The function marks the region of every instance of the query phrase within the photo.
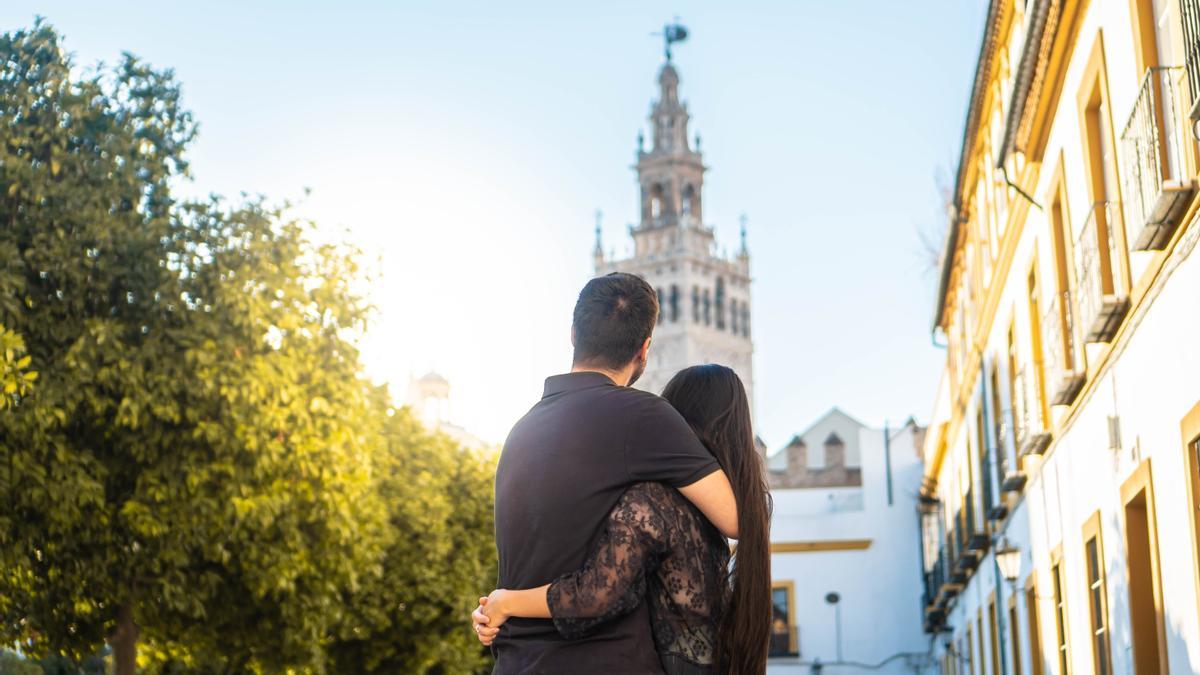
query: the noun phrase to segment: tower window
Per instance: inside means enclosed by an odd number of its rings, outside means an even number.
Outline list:
[[[725,326],[725,316],[724,312],[725,302],[725,294],[724,281],[722,277],[716,278],[715,295],[715,304],[716,326],[719,330],[724,330]]]
[[[744,302],[741,307],[741,320],[742,335],[748,337],[750,336],[750,323],[748,307]]]
[[[734,335],[738,334],[738,317],[739,307],[736,299],[730,299],[730,327],[731,331]]]
[[[664,305],[664,297],[663,290],[660,288],[656,289],[659,308],[658,317],[657,321],[660,325],[663,321],[663,318],[665,313],[662,309]]]
[[[706,288],[703,292],[703,303],[704,321],[705,325],[711,325],[712,321],[711,304],[711,297],[708,289]]]
[[[700,298],[698,286],[693,286],[692,291],[692,318],[694,323],[700,323]]]
[[[664,191],[662,185],[656,183],[650,188],[649,203],[649,215],[651,219],[657,220],[662,216],[664,204]]]
[[[679,289],[677,285],[673,284],[671,286],[669,301],[671,314],[670,318],[672,322],[677,322],[679,319]]]
[[[683,190],[681,202],[681,213],[684,215],[697,215],[696,192],[694,187],[689,183]]]

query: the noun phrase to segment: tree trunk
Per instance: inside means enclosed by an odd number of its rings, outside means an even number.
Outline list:
[[[113,648],[115,675],[136,675],[136,660],[137,642],[140,630],[134,620],[132,604],[124,604],[119,607],[117,617],[117,624],[111,642]]]

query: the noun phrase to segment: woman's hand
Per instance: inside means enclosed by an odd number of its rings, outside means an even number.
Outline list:
[[[491,646],[499,632],[500,627],[511,615],[505,611],[504,597],[506,593],[504,589],[496,589],[487,597],[479,597],[479,605],[472,614],[473,627],[482,646]]]

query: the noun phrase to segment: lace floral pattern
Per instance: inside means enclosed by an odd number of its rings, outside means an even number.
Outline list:
[[[605,530],[582,569],[554,580],[548,591],[548,602],[555,626],[564,637],[572,639],[586,635],[594,626],[633,610],[644,597],[648,600],[654,640],[660,656],[675,655],[697,665],[712,665],[717,620],[727,600],[728,591],[723,579],[730,559],[728,544],[706,518],[676,490],[657,483],[638,483],[628,488],[607,518]]]

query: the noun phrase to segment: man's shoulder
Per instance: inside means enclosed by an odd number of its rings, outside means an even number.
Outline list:
[[[609,386],[611,387],[596,388],[575,392],[576,400],[587,412],[618,412],[625,418],[632,413],[648,412],[678,416],[676,410],[666,399],[655,393],[628,386]]]
[[[687,425],[683,417],[673,405],[664,398],[651,392],[625,387],[630,407],[638,413],[640,419],[652,424],[668,423],[674,425]]]
[[[665,407],[673,409],[667,401],[658,394],[628,386],[624,387],[615,387],[612,391],[617,395],[625,398],[630,401],[649,408],[661,407]]]

